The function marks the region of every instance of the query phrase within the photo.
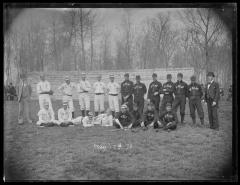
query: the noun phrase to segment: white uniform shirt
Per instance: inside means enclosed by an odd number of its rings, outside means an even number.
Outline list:
[[[72,95],[72,90],[76,87],[74,83],[70,82],[70,84],[64,83],[57,89],[62,90],[64,95]]]
[[[105,93],[105,87],[106,89],[105,82],[104,84],[101,80],[100,82],[98,81],[94,83],[94,93]]]
[[[37,85],[37,93],[40,94],[42,92],[46,91],[50,91],[51,87],[49,82],[45,80],[46,81],[40,81]]]
[[[80,93],[86,91],[90,92],[89,91],[91,90],[91,85],[88,81],[84,80],[86,81],[81,80],[77,85],[77,91]]]
[[[72,111],[71,113],[69,109],[64,110],[64,108],[60,108],[58,111],[58,120],[61,122],[67,121],[71,121],[72,119]]]
[[[54,120],[54,113],[51,109],[45,110],[47,109],[41,109],[38,113],[39,121],[48,122],[50,122]]]
[[[120,85],[118,83],[114,82],[109,82],[107,86],[107,88],[109,92],[109,94],[118,94],[120,87]]]

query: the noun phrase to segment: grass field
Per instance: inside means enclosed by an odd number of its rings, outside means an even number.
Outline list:
[[[44,128],[39,128],[34,124],[17,125],[17,118],[18,106],[17,102],[5,102],[4,107],[4,171],[6,180],[219,180],[230,179],[231,172],[232,138],[232,103],[224,101],[220,103],[219,113],[220,129],[219,131],[212,130],[206,127],[202,128],[190,126],[191,120],[189,116],[188,103],[186,110],[186,126],[179,125],[176,131],[168,132],[161,131],[156,133],[154,130],[141,131],[134,133],[130,131],[109,131],[111,128],[96,127],[83,129],[81,126],[62,128],[58,127]],[[112,150],[100,151],[94,149],[94,144],[104,144],[102,143],[120,144],[131,144],[132,148],[127,151]],[[32,101],[31,108],[32,117],[36,122],[38,109],[38,101]],[[60,107],[61,101],[53,101],[55,112]],[[205,117],[205,123],[208,125],[206,106],[204,107]],[[78,102],[74,102],[75,108],[78,108]],[[79,109],[75,114],[79,115]]]

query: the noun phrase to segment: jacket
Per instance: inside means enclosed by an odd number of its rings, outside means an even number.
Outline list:
[[[217,82],[213,81],[210,86],[208,90],[208,86],[207,88],[208,84],[206,84],[205,93],[205,101],[210,103],[211,102],[215,101],[218,105],[219,98],[220,100],[220,95],[219,84]]]

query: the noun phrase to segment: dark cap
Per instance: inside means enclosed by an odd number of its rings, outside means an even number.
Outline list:
[[[136,75],[136,79],[140,79],[140,75]]]
[[[124,75],[125,77],[129,77],[129,73],[125,73]]]
[[[171,74],[167,74],[167,77],[168,79],[173,77],[172,76]]]
[[[157,77],[157,75],[158,74],[154,73],[153,72],[152,77]]]
[[[210,76],[215,77],[215,76],[213,72],[209,72],[208,71],[207,76]]]
[[[179,77],[183,77],[183,74],[182,73],[178,73],[177,76]]]
[[[194,76],[191,76],[191,79],[190,77],[191,81],[196,81],[196,76],[192,75]]]

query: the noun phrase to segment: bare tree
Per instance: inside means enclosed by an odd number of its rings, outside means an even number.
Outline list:
[[[183,21],[187,27],[188,32],[190,32],[194,41],[203,52],[205,56],[205,62],[202,68],[205,68],[207,72],[209,69],[209,60],[210,56],[209,49],[210,48],[220,39],[222,33],[222,29],[223,25],[221,20],[214,14],[213,10],[200,8],[201,9],[188,9],[184,10],[182,15],[181,16]]]
[[[80,66],[82,70],[85,70],[86,69],[85,52],[85,37],[88,31],[89,25],[89,15],[91,14],[91,10],[86,10],[82,8],[79,8],[77,12],[78,13],[79,21],[79,27],[81,43],[81,61]]]

